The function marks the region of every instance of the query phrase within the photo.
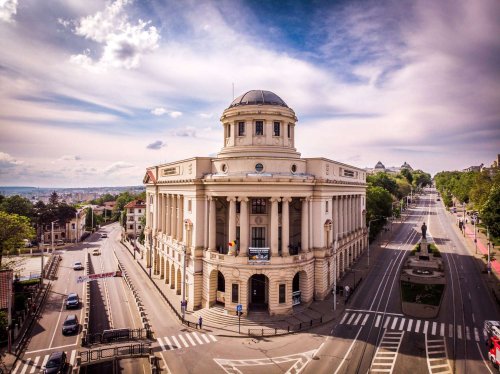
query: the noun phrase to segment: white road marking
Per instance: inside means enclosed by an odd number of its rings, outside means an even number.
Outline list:
[[[210,339],[214,342],[218,342],[217,341],[216,337],[212,335],[208,335]]]
[[[405,318],[402,318],[399,328],[399,330],[403,330],[404,324],[406,320]]]
[[[164,337],[164,339],[167,345],[167,349],[170,350],[174,349],[173,345],[168,338],[169,337]]]
[[[177,348],[182,348],[182,346],[177,340],[175,336],[173,336],[171,337],[173,342],[174,342],[174,344],[173,349],[174,347]]]
[[[453,336],[454,328],[453,330],[453,326],[450,322],[449,327],[449,338],[452,338]]]
[[[76,350],[72,350],[70,360],[70,365],[73,366],[74,366],[76,355]]]
[[[457,325],[457,335],[458,339],[462,339],[462,336],[461,325]]]
[[[411,329],[413,323],[413,319],[410,319],[407,326],[407,330],[408,332],[412,330]]]
[[[341,321],[340,320],[340,324],[344,324],[345,319],[346,319],[349,314],[350,313],[345,313]]]
[[[206,334],[201,334],[201,337],[204,338],[202,339],[206,341],[206,343],[210,343],[210,341],[207,337]]]
[[[393,370],[404,333],[404,331],[391,331],[385,330],[383,335],[379,346],[378,346],[370,366],[369,372],[385,372],[390,374]]]
[[[165,350],[165,347],[161,339],[162,338],[157,338],[157,340],[160,345],[162,350]]]
[[[191,336],[192,335],[188,333],[187,335],[186,333],[186,337],[190,342],[193,346],[194,346],[198,345],[196,344]]]
[[[30,372],[30,373],[34,373],[36,369],[36,367],[40,358],[40,356],[37,356],[33,362],[31,371]]]
[[[441,323],[440,334],[440,336],[444,337],[445,335],[445,324],[443,323]]]
[[[479,332],[477,328],[475,326],[474,329],[475,341],[478,342],[480,341],[479,334]]]
[[[370,314],[366,314],[364,319],[362,323],[362,325],[363,327],[366,323],[368,319],[369,315]]]
[[[417,320],[415,328],[415,331],[414,332],[418,333],[420,328],[421,322],[421,320]]]
[[[387,328],[388,324],[389,324],[390,320],[391,317],[386,317],[385,322],[383,326],[384,329]]]
[[[379,327],[381,318],[381,315],[378,315],[376,319],[375,326],[377,328]]]
[[[347,324],[351,324],[353,320],[356,315],[355,313],[353,314],[352,315],[349,319],[347,323]]]
[[[447,357],[445,338],[429,339],[426,333],[425,337],[425,341],[427,361],[428,368],[430,374],[439,373],[439,374],[443,373],[450,374],[452,373],[451,367]]]
[[[354,325],[357,325],[359,322],[362,316],[362,315],[360,312],[359,315],[357,319],[355,320]]]
[[[358,331],[347,352],[340,363],[340,364],[334,374],[337,374],[340,370],[342,368],[343,364],[348,356],[349,356],[352,349],[357,340],[360,333],[362,329],[362,327],[360,327]]]
[[[189,345],[186,341],[182,335],[178,335],[179,338],[185,346],[187,349],[189,346]]]
[[[436,335],[436,330],[437,324],[438,323],[434,322],[432,324],[432,330],[431,334],[434,335]]]
[[[469,340],[471,339],[470,331],[469,326],[467,326],[465,327],[466,331],[466,339]]]
[[[394,330],[398,321],[398,317],[395,317],[392,324],[391,329]]]
[[[427,334],[428,327],[429,323],[429,321],[425,321],[424,323],[424,327],[422,332],[425,334]]]
[[[199,338],[198,333],[194,332],[192,334],[198,342],[200,344],[204,344],[204,342]]]

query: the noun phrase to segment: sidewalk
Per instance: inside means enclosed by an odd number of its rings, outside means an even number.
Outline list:
[[[349,305],[349,299],[346,304],[345,297],[337,293],[337,309],[333,311],[333,295],[329,294],[325,300],[312,302],[308,307],[296,306],[294,314],[286,316],[270,316],[265,313],[257,313],[241,318],[241,334],[239,333],[238,318],[232,315],[227,315],[222,308],[201,309],[193,312],[186,312],[185,319],[195,328],[200,315],[203,316],[203,330],[210,329],[211,333],[219,336],[248,337],[247,333],[249,329],[257,331],[261,329],[268,330],[276,329],[286,333],[289,326],[296,326],[302,323],[304,327],[312,320],[317,321],[310,327],[315,328],[338,319]],[[337,286],[348,286],[353,290],[355,283],[359,286],[371,270],[367,265],[368,252],[364,251],[360,256],[346,272],[342,278],[338,280]],[[180,297],[165,282],[159,275],[152,274],[151,280],[162,295],[169,303],[177,316],[181,315]],[[401,223],[392,223],[392,230],[382,232],[370,246],[370,265],[375,264],[379,255],[384,249],[394,234],[399,230]],[[149,268],[146,268],[146,259],[140,259],[140,255],[136,254],[136,261],[146,274],[149,274]],[[133,248],[130,242],[123,243],[129,254],[133,257]],[[214,318],[210,318],[206,313],[218,314]],[[351,294],[351,298],[356,297],[356,290]]]
[[[492,242],[490,245],[490,256],[497,253],[496,260],[491,261],[491,273],[489,276],[486,272],[487,266],[487,261],[485,257],[488,253],[488,248],[487,246],[488,240],[487,236],[476,227],[476,236],[474,234],[474,225],[467,223],[464,231],[461,231],[456,223],[458,218],[458,213],[454,213],[448,212],[450,218],[453,219],[455,230],[464,237],[464,243],[473,257],[481,264],[480,272],[484,270],[483,279],[496,299],[497,303],[500,303],[500,263],[498,255],[500,248],[499,246],[494,246]],[[476,245],[474,241],[475,236],[477,241]]]

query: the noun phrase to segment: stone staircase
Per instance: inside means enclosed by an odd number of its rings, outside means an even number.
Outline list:
[[[285,316],[269,316],[268,311],[250,311],[249,316],[241,316],[241,328],[266,328],[270,329],[274,328],[285,329],[290,325],[297,325],[300,323],[308,322],[312,319],[319,318],[322,314],[308,308],[299,307],[293,315]],[[238,316],[229,313],[220,305],[215,305],[210,308],[206,308],[195,311],[189,314],[197,321],[200,316],[203,318],[203,324],[211,327],[219,326],[223,328],[235,329],[238,325]]]
[[[209,308],[205,308],[192,312],[191,315],[195,318],[196,322],[200,316],[203,318],[203,324],[209,326],[218,326],[230,328],[238,327],[239,319],[235,314],[232,315],[227,313],[223,306],[216,305]],[[279,320],[269,316],[267,312],[250,312],[250,316],[241,316],[241,326],[247,328],[254,328],[258,327],[269,328],[279,328],[287,325],[287,323],[282,316]]]

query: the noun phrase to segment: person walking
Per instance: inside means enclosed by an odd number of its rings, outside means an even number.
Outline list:
[[[202,317],[200,315],[198,322],[199,328],[202,329],[202,325],[203,321]]]

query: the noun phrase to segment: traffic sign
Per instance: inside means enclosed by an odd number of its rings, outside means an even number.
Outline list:
[[[238,312],[242,312],[242,304],[238,304],[236,307],[236,311]]]

